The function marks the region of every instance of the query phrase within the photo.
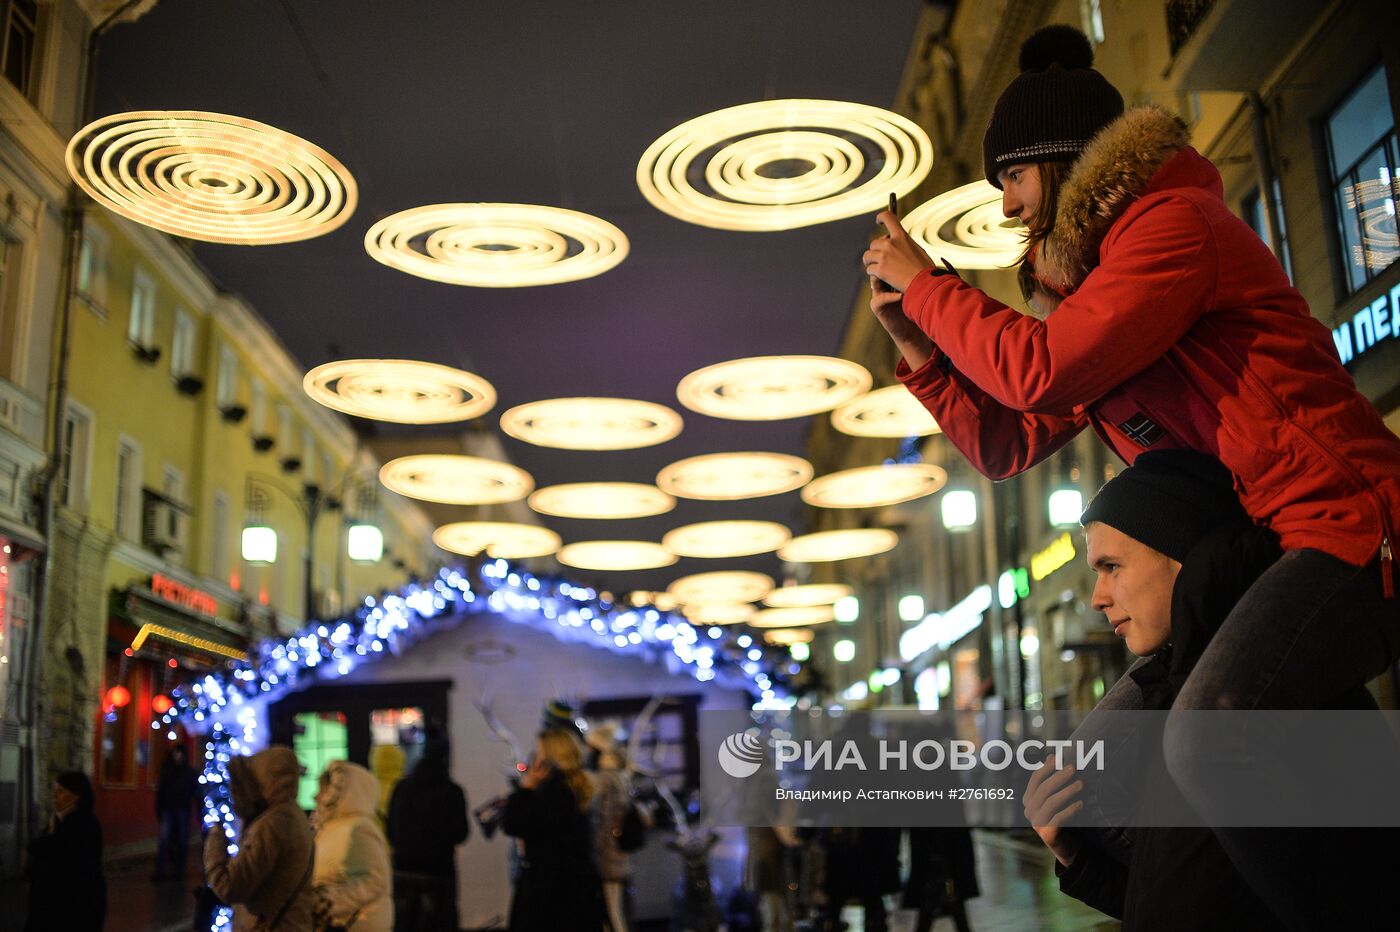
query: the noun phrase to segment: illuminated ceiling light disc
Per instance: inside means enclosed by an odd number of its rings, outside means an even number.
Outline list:
[[[831,414],[832,425],[840,432],[854,436],[886,438],[903,438],[936,434],[940,429],[934,418],[918,399],[902,385],[894,385],[869,392],[839,406]]]
[[[734,452],[702,455],[681,460],[667,466],[657,475],[657,486],[672,495],[691,499],[721,501],[761,497],[789,492],[800,488],[812,478],[813,468],[806,460],[792,455],[764,452]]]
[[[624,482],[584,482],[554,485],[540,489],[530,495],[527,505],[539,513],[553,516],[580,519],[627,519],[653,516],[668,512],[675,507],[676,501],[673,496],[652,485]]]
[[[682,418],[667,406],[639,400],[619,398],[574,397],[543,400],[513,407],[502,414],[499,424],[508,435],[537,446],[577,450],[614,450],[646,447],[669,441],[682,431]]]
[[[309,396],[322,405],[352,416],[395,423],[426,424],[462,421],[485,414],[496,404],[496,392],[489,382],[477,375],[447,366],[422,361],[383,359],[337,360],[314,368],[304,376],[303,387]]]
[[[306,140],[260,122],[213,112],[148,110],[114,114],[87,124],[70,139],[64,156],[70,176],[93,199],[111,211],[136,222],[176,236],[208,242],[247,245],[261,245],[294,242],[326,234],[344,224],[356,208],[358,194],[354,179],[338,160]]]
[[[924,463],[880,465],[843,470],[815,479],[802,489],[801,497],[807,504],[827,508],[863,508],[887,506],[913,500],[936,492],[947,483],[947,473],[940,466]]]
[[[747,622],[750,626],[762,628],[791,628],[832,622],[835,616],[832,607],[828,605],[785,608],[769,608],[758,612]]]
[[[764,639],[767,644],[774,646],[788,646],[800,643],[804,644],[811,643],[815,637],[815,633],[808,628],[777,628],[765,632]]]
[[[627,256],[630,243],[620,229],[602,219],[575,211],[540,205],[493,203],[451,203],[421,206],[396,213],[376,223],[367,231],[364,242],[368,255],[383,264],[418,277],[450,284],[480,287],[519,287],[554,284],[593,277],[612,269]]]
[[[687,605],[683,610],[684,615],[691,623],[710,625],[723,625],[744,623],[754,616],[757,610],[752,604],[742,603],[714,603],[710,604]]]
[[[631,540],[597,540],[567,544],[558,551],[556,558],[560,563],[582,569],[602,571],[631,571],[663,567],[676,563],[677,557],[657,543]]]
[[[546,556],[555,553],[562,543],[559,535],[545,528],[533,525],[507,522],[466,521],[448,524],[438,528],[433,535],[433,542],[441,549],[474,557],[484,551],[488,557],[512,560]]]
[[[697,605],[756,602],[772,591],[775,582],[765,574],[747,571],[720,571],[689,575],[676,580],[666,590],[681,605]]]
[[[693,372],[683,378],[677,388],[678,399],[686,408],[711,416],[739,420],[778,420],[806,416],[828,411],[869,390],[873,380],[868,370],[856,363],[832,357],[795,355],[742,358],[712,365]]]
[[[774,608],[794,608],[827,605],[834,605],[839,599],[852,595],[853,591],[852,587],[844,584],[809,584],[803,585],[780,587],[775,589],[763,599],[764,605]]]
[[[387,463],[380,469],[380,481],[389,490],[411,498],[449,504],[478,505],[508,503],[524,498],[534,487],[533,479],[525,471],[504,462],[457,454],[420,454],[398,458]]]
[[[664,612],[674,611],[678,606],[678,604],[668,593],[643,590],[635,590],[628,594],[628,603],[634,607],[640,608],[647,605]]]
[[[947,191],[909,212],[902,221],[912,238],[934,259],[947,259],[955,268],[978,269],[1004,268],[1017,264],[1026,246],[1026,229],[1019,220],[1006,218],[1002,213],[1002,192],[983,180]]]
[[[756,231],[792,229],[876,211],[885,205],[891,191],[901,196],[913,191],[933,167],[932,145],[926,133],[912,121],[896,113],[862,104],[829,100],[787,99],[755,102],[728,108],[688,120],[660,137],[644,152],[636,171],[637,184],[648,201],[659,210],[684,221],[718,229]]]
[[[747,520],[723,520],[696,523],[674,529],[663,536],[662,543],[668,550],[682,557],[707,558],[739,557],[773,552],[791,539],[791,532],[784,526],[775,522]]]
[[[778,551],[778,556],[787,562],[827,562],[858,558],[882,553],[894,548],[899,540],[893,531],[883,529],[848,529],[813,533],[797,537]]]

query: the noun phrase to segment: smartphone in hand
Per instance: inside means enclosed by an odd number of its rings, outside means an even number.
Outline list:
[[[898,290],[877,277],[872,280],[872,290],[883,293],[890,293],[897,292]],[[891,214],[897,215],[897,195],[892,192],[889,196],[889,202],[888,209]]]

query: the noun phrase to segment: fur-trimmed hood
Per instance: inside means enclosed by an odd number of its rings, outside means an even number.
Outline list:
[[[1064,295],[1074,292],[1099,261],[1099,246],[1115,222],[1141,194],[1158,170],[1189,143],[1189,130],[1179,118],[1156,106],[1130,109],[1099,132],[1081,152],[1060,192],[1054,227],[1039,248],[1035,264],[1035,276]]]

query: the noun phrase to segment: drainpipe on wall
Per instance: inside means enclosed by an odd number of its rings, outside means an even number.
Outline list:
[[[44,654],[42,635],[51,598],[54,571],[56,496],[59,467],[66,453],[64,431],[73,308],[76,296],[84,227],[83,193],[76,183],[71,184],[64,212],[65,232],[62,273],[63,282],[50,372],[49,419],[46,433],[47,461],[41,479],[41,533],[48,544],[34,584],[35,603],[26,644],[25,668],[28,676],[22,706],[28,741],[29,765],[20,772],[20,841],[23,846],[38,833],[38,790],[46,755],[39,753],[41,742],[37,733],[38,687]],[[151,9],[158,0],[128,0],[99,23],[89,35],[83,60],[82,93],[78,112],[80,128],[91,120],[95,98],[97,45],[104,34],[136,6],[144,6],[140,13]]]
[[[1285,261],[1282,231],[1278,223],[1280,206],[1275,199],[1276,175],[1274,165],[1274,154],[1268,131],[1268,109],[1258,93],[1251,91],[1248,96],[1252,116],[1253,154],[1258,177],[1260,202],[1271,248],[1280,262]]]

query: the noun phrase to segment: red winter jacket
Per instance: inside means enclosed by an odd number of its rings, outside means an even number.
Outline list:
[[[983,474],[997,480],[1015,475],[1046,458],[1088,425],[1129,464],[1145,449],[1189,448],[1215,456],[1232,471],[1244,507],[1258,522],[1275,530],[1286,549],[1316,548],[1360,567],[1381,551],[1389,581],[1389,546],[1400,520],[1400,443],[1339,362],[1329,331],[1318,322],[1260,237],[1225,206],[1220,176],[1211,163],[1185,144],[1185,126],[1159,109],[1131,110],[1097,136],[1077,162],[1061,194],[1055,230],[1043,245],[1036,275],[1068,297],[1043,321],[1006,307],[954,276],[923,272],[906,288],[903,310],[937,345],[930,362],[913,372],[901,361],[896,375],[932,413],[950,439]]]

